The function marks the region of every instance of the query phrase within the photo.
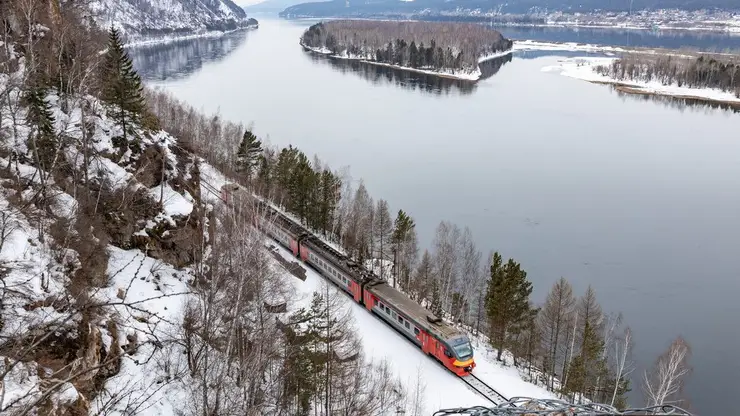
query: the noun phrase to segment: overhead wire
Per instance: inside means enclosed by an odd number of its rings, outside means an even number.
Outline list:
[[[576,404],[556,399],[542,399],[526,397],[515,397],[491,407],[477,406],[462,408],[453,408],[438,410],[432,416],[445,416],[449,415],[468,416],[512,416],[516,415],[539,416],[652,416],[692,416],[690,412],[673,405],[663,405],[648,407],[619,410],[610,405],[597,403]]]

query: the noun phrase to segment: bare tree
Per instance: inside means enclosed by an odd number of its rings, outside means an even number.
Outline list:
[[[623,384],[622,380],[627,379],[634,370],[634,363],[631,359],[631,355],[633,347],[632,332],[628,326],[621,337],[616,337],[613,342],[614,348],[615,377],[614,388],[611,399],[610,405],[614,406],[619,390]]]
[[[383,278],[387,278],[386,273],[387,268],[386,263],[390,258],[391,242],[391,238],[393,231],[393,221],[391,217],[387,201],[380,199],[377,204],[374,216],[373,237],[377,251],[373,253],[373,262],[379,261],[379,275]]]
[[[557,365],[562,364],[561,368],[565,368],[564,357],[560,354],[563,350],[563,343],[567,341],[567,322],[572,319],[572,315],[575,311],[575,305],[576,301],[570,284],[565,278],[561,277],[553,286],[551,290],[548,294],[544,305],[539,314],[538,318],[543,337],[542,340],[543,347],[546,352],[545,362],[549,375],[549,388],[554,390],[554,380],[557,375]]]
[[[457,226],[443,220],[438,226],[436,232],[432,245],[433,245],[435,263],[441,297],[441,305],[439,305],[443,310],[450,311],[451,302],[453,293],[459,289],[460,255],[460,241],[461,235],[460,230]]]
[[[430,293],[432,281],[436,279],[436,274],[433,257],[428,250],[425,250],[417,267],[412,276],[411,282],[408,289],[410,293],[411,298],[428,306],[431,299],[431,293]]]
[[[476,300],[476,293],[481,285],[485,282],[485,277],[481,274],[482,254],[477,248],[473,239],[471,230],[466,226],[461,237],[460,246],[461,257],[460,274],[461,277],[459,285],[462,301],[460,302],[462,307],[458,317],[460,319],[468,325],[472,324],[472,314]]]
[[[683,389],[686,378],[691,373],[691,368],[688,363],[691,353],[691,349],[687,341],[679,335],[671,344],[667,351],[660,355],[656,361],[652,369],[644,371],[643,376],[643,390],[646,396],[647,406],[656,406],[666,404],[674,404],[679,405],[686,399],[683,396]]]

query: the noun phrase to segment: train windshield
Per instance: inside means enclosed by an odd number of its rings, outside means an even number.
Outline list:
[[[459,338],[453,339],[450,343],[454,350],[457,357],[463,359],[467,359],[473,355],[473,350],[471,345],[467,337],[461,337]]]

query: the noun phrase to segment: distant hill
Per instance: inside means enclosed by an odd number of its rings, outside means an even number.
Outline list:
[[[428,13],[461,9],[499,10],[505,13],[517,13],[522,14],[537,10],[581,12],[598,10],[611,11],[626,11],[630,9],[630,0],[416,0],[410,1],[388,0],[350,0],[347,8],[345,0],[336,1],[303,3],[287,7],[280,16],[290,17],[311,16],[316,17],[364,15],[395,13],[417,13],[426,9]],[[668,8],[691,10],[710,8],[716,8],[732,10],[740,8],[739,0],[633,0],[632,5],[632,10]],[[290,0],[271,0],[277,2]]]
[[[93,0],[89,7],[95,20],[101,27],[116,26],[122,30],[128,40],[148,36],[175,35],[185,35],[211,31],[219,31],[230,30],[256,24],[256,21],[248,19],[245,11],[231,0]]]
[[[244,6],[244,10],[248,13],[260,13],[271,12],[276,13],[281,11],[291,6],[298,4],[303,3],[304,0],[267,0],[256,4]]]

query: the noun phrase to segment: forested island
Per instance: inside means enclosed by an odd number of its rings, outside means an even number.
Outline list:
[[[300,40],[302,46],[311,51],[345,59],[354,59],[376,64],[391,66],[414,71],[469,80],[477,80],[481,77],[480,62],[507,54],[511,51],[513,42],[503,37],[500,32],[484,26],[470,23],[390,21],[339,20],[314,24],[305,31]]]

